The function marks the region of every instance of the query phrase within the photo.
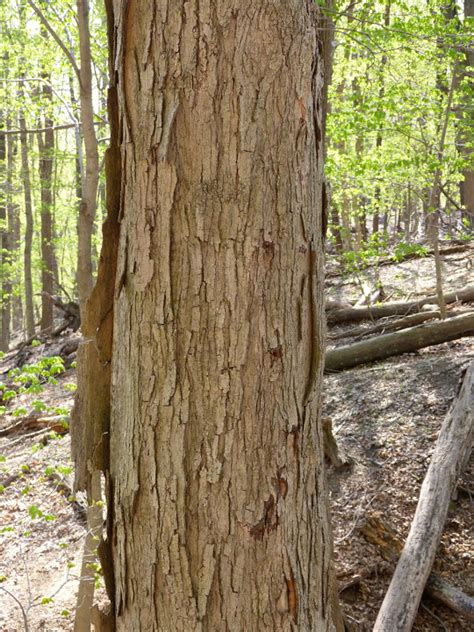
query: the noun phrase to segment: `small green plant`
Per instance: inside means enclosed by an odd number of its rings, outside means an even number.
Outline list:
[[[32,402],[32,406],[35,412],[42,412],[46,410],[47,410],[48,406],[46,404],[43,400],[37,399]]]
[[[43,515],[43,513],[40,508],[35,505],[31,505],[28,509],[29,516],[33,519],[41,518]]]
[[[46,521],[52,521],[57,520],[55,516],[49,513],[45,513],[36,505],[31,505],[28,509],[29,516],[34,520],[37,519],[43,519]]]
[[[412,243],[400,242],[395,248],[392,257],[394,261],[400,262],[410,256],[414,255],[422,257],[428,255],[428,248],[420,244]]]
[[[28,413],[28,409],[25,407],[17,407],[12,411],[12,415],[15,417],[19,417],[24,416]]]
[[[67,383],[63,385],[63,388],[69,392],[72,393],[76,392],[77,388],[77,385],[74,383]]]
[[[69,408],[65,407],[58,406],[54,407],[54,412],[57,416],[58,415],[68,416],[70,411],[69,412]]]
[[[37,347],[42,345],[41,341],[34,339],[31,343],[31,347]]]
[[[343,262],[344,268],[347,273],[357,273],[370,266],[378,264],[380,258],[387,255],[388,247],[388,233],[380,232],[371,235],[368,242],[365,247],[358,251],[350,251],[343,254]]]

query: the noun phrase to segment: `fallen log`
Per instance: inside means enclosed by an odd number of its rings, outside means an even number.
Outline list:
[[[474,426],[474,363],[471,363],[466,371],[460,391],[444,421],[421,490],[416,512],[406,541],[389,587],[376,620],[373,632],[409,632],[412,627],[426,583],[428,579],[445,522],[451,498],[466,455],[471,451]]]
[[[422,595],[445,606],[463,616],[469,621],[474,620],[474,598],[453,586],[435,573],[431,572]],[[367,541],[377,546],[384,560],[391,563],[396,562],[403,548],[403,543],[395,531],[384,522],[379,514],[373,513],[368,518],[361,531]],[[349,585],[349,581],[342,584],[341,592]]]
[[[431,323],[427,323],[397,332],[381,335],[377,337],[332,349],[326,352],[325,363],[325,371],[339,371],[377,360],[381,360],[389,357],[415,351],[419,349],[464,337],[474,335],[474,311],[456,317]]]
[[[424,305],[437,304],[438,299],[436,295],[431,295],[414,301],[402,302],[392,302],[370,307],[350,307],[331,309],[327,309],[327,322],[331,324],[367,320],[373,320],[384,317],[397,316],[397,315],[404,316],[421,311]],[[445,300],[446,304],[461,302],[465,303],[474,301],[474,286],[470,285],[456,291],[445,294]]]
[[[68,430],[68,422],[66,418],[60,415],[48,416],[39,416],[34,414],[22,418],[13,424],[0,430],[0,437],[8,436],[20,432],[39,429],[48,429],[59,434],[66,434]]]
[[[440,577],[437,576],[432,573],[429,578],[424,592],[432,599],[446,606],[452,610],[463,616],[470,621],[474,621],[474,598],[453,586]]]
[[[440,311],[428,311],[426,312],[421,312],[395,320],[382,322],[377,324],[372,327],[359,327],[336,334],[328,335],[328,339],[334,340],[352,337],[363,337],[374,333],[383,332],[396,331],[414,326],[433,319],[440,317]]]

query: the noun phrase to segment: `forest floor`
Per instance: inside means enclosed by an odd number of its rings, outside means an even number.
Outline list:
[[[362,367],[325,376],[323,414],[330,417],[339,447],[350,462],[340,469],[328,468],[333,523],[336,570],[341,586],[349,585],[341,594],[341,602],[352,631],[370,632],[395,565],[383,559],[378,548],[365,540],[363,526],[373,516],[403,540],[407,534],[415,509],[421,484],[443,420],[456,393],[463,369],[474,357],[472,338],[465,338]],[[51,632],[72,630],[72,617],[85,532],[85,501],[72,497],[72,470],[69,435],[44,429],[23,429],[17,432],[2,432],[36,409],[36,417],[67,417],[72,406],[75,379],[74,352],[67,354],[64,371],[52,376],[39,393],[24,393],[8,401],[0,422],[0,632],[43,631]],[[433,569],[454,585],[471,594],[474,590],[472,497],[461,492],[452,504]],[[434,291],[434,265],[432,256],[379,267],[379,275],[385,290],[393,301],[407,296],[406,288],[410,287],[410,299]],[[8,385],[13,367],[41,362],[41,358],[59,354],[63,344],[75,343],[76,335],[8,354],[0,362],[0,380]],[[471,624],[445,608],[424,600],[413,629],[418,632],[443,630],[466,632]],[[328,261],[327,299],[353,301],[360,298],[362,285],[374,275],[373,267],[355,276],[336,275]],[[446,290],[459,289],[473,281],[474,245],[470,250],[443,257]],[[472,462],[462,477],[461,487],[472,490]],[[352,324],[330,328],[329,336],[351,330]],[[348,344],[353,340],[340,338],[337,344]]]
[[[366,632],[371,631],[396,563],[384,560],[378,547],[364,539],[364,526],[371,517],[405,541],[416,507],[419,493],[442,422],[457,392],[463,370],[474,357],[473,338],[463,338],[353,369],[325,376],[323,414],[330,418],[339,448],[350,460],[349,465],[338,470],[330,466],[328,471],[331,499],[336,570],[341,585],[354,583],[340,594],[346,618],[354,631]],[[474,594],[473,535],[473,498],[459,492],[456,502],[452,503],[433,569],[451,583],[470,595]],[[435,293],[433,257],[427,257],[381,267],[377,270],[384,289],[392,300],[410,299]],[[466,632],[473,629],[471,623],[447,609],[424,599],[413,629],[417,631],[435,631]],[[443,257],[445,291],[453,291],[473,283],[474,248]],[[356,278],[327,277],[327,299],[352,302],[360,298],[362,284],[373,285],[375,272],[372,268]],[[333,346],[330,336],[352,330],[354,323],[328,329],[328,349]],[[472,489],[472,459],[460,482],[464,489]],[[337,338],[337,345],[354,343],[354,338]],[[469,311],[473,307],[455,305],[456,311]]]

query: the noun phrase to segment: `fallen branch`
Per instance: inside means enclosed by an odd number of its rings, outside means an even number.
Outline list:
[[[437,295],[431,295],[414,301],[404,302],[392,302],[370,307],[350,307],[327,309],[327,322],[331,324],[367,320],[374,320],[380,318],[400,315],[404,316],[421,311],[424,305],[437,304],[438,300]],[[474,286],[471,285],[445,295],[445,300],[446,304],[461,302],[465,303],[474,301]]]
[[[440,577],[431,573],[424,592],[437,602],[442,604],[461,615],[470,621],[474,621],[474,598],[453,586]]]
[[[466,455],[471,451],[474,425],[474,363],[471,363],[466,372],[460,391],[443,424],[421,490],[417,507],[410,531],[402,551],[390,585],[383,602],[374,627],[374,632],[409,632],[412,627],[426,583],[428,579],[445,522],[451,498]],[[465,594],[465,599],[457,602],[457,613],[462,609],[462,614],[474,620],[474,600]],[[449,596],[438,582],[437,588],[449,601]],[[468,607],[463,609],[462,602],[468,603]]]
[[[339,371],[370,362],[413,351],[426,347],[468,336],[474,335],[474,311],[460,316],[441,321],[420,325],[398,332],[386,334],[364,341],[339,347],[326,352],[325,371]]]
[[[468,620],[472,620],[474,609],[474,599],[462,591],[447,582],[436,574],[432,572],[429,577],[426,585],[423,594],[433,600],[445,606],[463,616]],[[377,546],[383,559],[392,563],[397,561],[403,548],[403,542],[391,527],[386,524],[382,519],[380,513],[373,513],[368,517],[366,522],[361,529],[362,534],[368,542]],[[343,589],[347,586],[344,582],[342,585]]]
[[[334,340],[352,337],[363,337],[374,333],[394,331],[411,327],[436,318],[440,317],[439,311],[429,311],[427,312],[422,312],[391,321],[387,321],[377,324],[370,328],[364,327],[359,327],[344,331],[337,334],[328,335],[328,339]]]
[[[50,416],[45,416],[29,415],[29,416],[22,418],[14,424],[0,430],[0,437],[4,437],[13,434],[29,430],[46,429],[53,431],[59,434],[65,434],[68,430],[68,425],[65,417],[60,415]]]

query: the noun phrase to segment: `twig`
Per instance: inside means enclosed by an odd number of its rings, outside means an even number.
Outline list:
[[[59,46],[66,56],[70,63],[78,79],[80,86],[81,82],[80,70],[75,59],[73,54],[67,47],[54,29],[51,25],[49,21],[40,9],[36,5],[32,0],[27,0],[29,4],[34,11],[38,16],[41,22]]]
[[[51,432],[50,428],[45,428],[40,430],[32,433],[23,435],[19,438],[15,440],[3,444],[3,449],[11,447],[19,443],[26,441],[24,440],[30,438]]]
[[[17,599],[15,595],[13,594],[3,586],[0,586],[0,590],[4,591],[7,595],[11,597],[17,604],[21,610],[24,624],[25,632],[29,632],[29,628],[27,614],[21,602]]]
[[[421,607],[429,613],[433,618],[439,622],[443,629],[447,632],[449,632],[443,621],[432,611],[425,605],[422,603],[421,602]]]
[[[356,510],[356,516],[354,521],[348,532],[343,536],[334,542],[337,545],[348,539],[357,526],[363,512],[363,511],[367,511],[374,499],[375,499],[377,495],[375,493],[368,503],[364,510],[362,510],[363,502],[360,503]],[[365,495],[364,498],[365,501]]]

